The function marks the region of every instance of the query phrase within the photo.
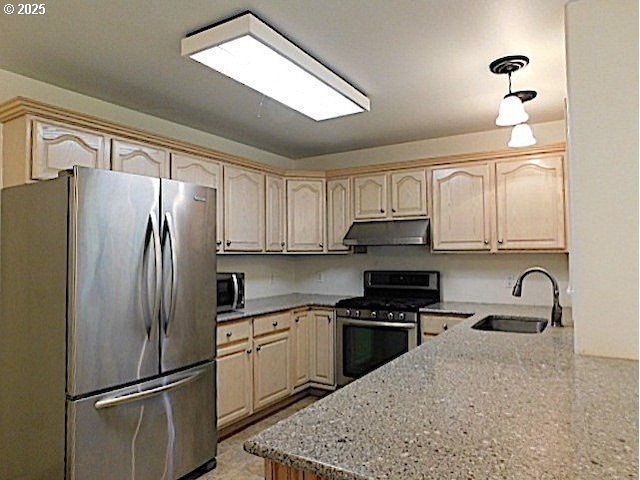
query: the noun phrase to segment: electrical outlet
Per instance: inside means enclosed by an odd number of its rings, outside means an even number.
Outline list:
[[[508,289],[512,289],[515,283],[515,276],[513,275],[506,275],[504,279],[504,287]]]

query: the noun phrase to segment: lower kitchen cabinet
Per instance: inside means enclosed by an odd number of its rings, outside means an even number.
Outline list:
[[[320,310],[310,310],[308,314],[311,319],[311,364],[310,381],[327,385],[335,385],[334,362],[335,356],[334,327],[333,310],[327,309]]]
[[[437,314],[420,314],[421,343],[431,339],[449,329],[455,326],[470,315]]]
[[[251,326],[251,320],[240,320],[242,321],[220,324],[217,329],[217,425],[219,429],[251,414],[253,405],[253,372]]]
[[[267,335],[258,339],[254,339],[254,346],[255,350],[253,366],[254,378],[254,411],[288,397],[292,392],[291,373],[291,338],[289,329],[276,333]]]
[[[311,341],[311,319],[308,311],[293,311],[292,333],[294,384],[294,388],[303,387],[310,381],[310,369],[311,357],[310,353]]]

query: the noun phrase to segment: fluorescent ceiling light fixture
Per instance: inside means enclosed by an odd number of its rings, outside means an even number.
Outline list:
[[[369,99],[348,83],[249,12],[237,17],[191,34],[181,41],[182,56],[187,56],[311,118],[317,121],[358,113],[370,109]]]

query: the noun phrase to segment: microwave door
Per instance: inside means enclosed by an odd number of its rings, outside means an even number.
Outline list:
[[[135,381],[158,374],[158,330],[153,318],[157,311],[159,296],[159,228],[158,219],[159,179],[96,169],[78,168],[70,180],[69,247],[68,355],[67,359],[68,393],[71,397]]]
[[[216,191],[210,188],[166,179],[161,179],[161,227],[162,271],[162,300],[160,317],[161,357],[160,362],[163,373],[215,358],[216,284]]]

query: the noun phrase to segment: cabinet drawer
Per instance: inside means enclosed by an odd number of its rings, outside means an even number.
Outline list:
[[[242,340],[246,340],[250,338],[250,320],[241,320],[243,321],[231,322],[218,324],[217,329],[217,338],[216,345],[221,346],[237,342]]]
[[[423,335],[437,335],[444,332],[446,330],[453,327],[469,316],[466,315],[421,315],[421,330]]]
[[[282,313],[254,318],[254,337],[291,328],[291,315],[289,311]]]

